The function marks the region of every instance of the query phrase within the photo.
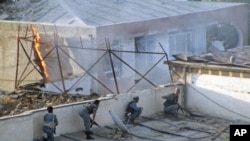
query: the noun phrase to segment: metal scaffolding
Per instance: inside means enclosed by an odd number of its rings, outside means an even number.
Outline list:
[[[162,52],[142,52],[135,48],[135,51],[119,50],[112,49],[108,38],[105,38],[106,49],[104,48],[88,48],[84,47],[81,37],[79,39],[82,47],[79,49],[84,50],[93,51],[95,52],[100,51],[105,52],[99,56],[89,68],[87,68],[82,65],[63,49],[61,48],[74,48],[74,46],[63,46],[58,45],[58,41],[56,35],[54,42],[55,46],[50,50],[42,57],[45,61],[52,51],[56,51],[57,59],[58,64],[53,65],[58,65],[60,72],[60,82],[63,88],[59,88],[53,81],[49,80],[45,80],[43,70],[38,67],[36,63],[31,59],[35,58],[34,53],[33,46],[34,48],[34,43],[33,39],[35,35],[29,35],[29,27],[27,27],[25,36],[21,37],[19,33],[21,28],[18,29],[17,48],[16,74],[15,79],[15,88],[18,89],[23,86],[23,82],[32,72],[36,71],[40,74],[43,79],[33,83],[50,83],[63,94],[67,94],[69,90],[73,89],[86,75],[90,76],[94,80],[103,87],[111,93],[120,94],[120,88],[115,71],[114,64],[114,58],[118,59],[121,63],[130,69],[136,74],[140,77],[135,84],[126,90],[126,92],[130,92],[141,80],[144,80],[153,86],[157,88],[157,85],[145,76],[157,66],[165,57],[168,62],[168,55],[161,44],[162,43],[158,43],[162,50]],[[159,55],[161,56],[155,64],[147,70],[144,74],[138,71],[134,68],[127,62],[116,54],[117,52],[124,53],[144,54]],[[71,84],[71,87],[67,89],[65,86],[65,79],[67,79],[63,76],[62,67],[62,63],[60,56],[60,52],[66,56],[79,67],[86,72],[82,75],[78,77],[77,81]],[[108,55],[112,71],[113,79],[115,86],[115,92],[106,84],[102,82],[94,75],[90,71],[100,63],[100,61],[107,55]],[[19,64],[19,58],[22,50],[28,60],[25,68],[20,71]],[[30,42],[31,46],[27,46],[22,42]],[[31,66],[34,67],[30,70],[26,69]],[[41,45],[45,43],[40,42]],[[46,33],[45,29],[43,33]],[[172,81],[172,76],[171,79]]]

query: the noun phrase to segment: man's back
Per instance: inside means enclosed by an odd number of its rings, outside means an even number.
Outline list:
[[[128,113],[129,114],[133,114],[135,109],[135,106],[133,106],[137,104],[133,101],[132,101],[128,103],[126,110],[126,117]]]
[[[134,101],[129,102],[127,107],[125,115],[126,119],[127,120],[131,120],[129,121],[134,122],[134,121],[136,117],[138,119],[143,109],[142,107],[137,107],[137,103],[139,99],[137,98],[139,97],[136,97],[132,100]]]
[[[162,97],[162,98],[167,100],[164,102],[164,106],[167,106],[172,105],[176,103],[177,103],[178,99],[178,95],[177,97],[174,93],[171,93],[167,95]]]
[[[44,115],[44,122],[45,122],[44,126],[47,126],[53,128],[58,125],[58,121],[56,115],[55,115],[52,113],[48,113]]]

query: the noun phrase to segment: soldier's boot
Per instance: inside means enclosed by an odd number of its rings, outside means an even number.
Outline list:
[[[90,131],[86,131],[86,138],[87,140],[94,140],[94,138],[90,135],[91,133]],[[93,133],[93,132],[92,132]]]
[[[91,132],[93,131],[85,131],[86,136],[89,132],[90,135],[95,133]]]

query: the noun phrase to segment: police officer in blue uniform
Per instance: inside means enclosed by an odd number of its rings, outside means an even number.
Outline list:
[[[96,113],[99,106],[100,101],[99,100],[95,100],[93,103],[85,107],[79,111],[79,113],[81,117],[83,120],[85,128],[86,139],[89,140],[93,140],[94,138],[89,134],[93,134],[92,130],[91,132],[90,129],[91,125],[93,125],[95,121]],[[91,121],[90,115],[93,114],[93,118]]]
[[[47,111],[48,113],[44,115],[44,121],[43,130],[47,135],[47,141],[54,141],[54,138],[55,128],[58,124],[58,120],[56,115],[54,114],[53,113],[53,107],[51,106],[50,105],[47,109]]]
[[[140,97],[137,96],[133,97],[133,101],[129,102],[129,103],[126,110],[126,115],[125,115],[128,121],[129,118],[130,122],[134,123],[136,118],[137,119],[138,119],[142,112],[143,108],[144,107],[138,107],[137,104],[139,100],[139,98]]]
[[[174,115],[172,116],[178,117],[178,112],[179,106],[178,102],[180,90],[179,88],[175,88],[175,89],[174,93],[171,93],[165,96],[162,96],[162,99],[166,99],[166,100],[163,105],[164,105],[164,106],[163,110],[165,114]]]

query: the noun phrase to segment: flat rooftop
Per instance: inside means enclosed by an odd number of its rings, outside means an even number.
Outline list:
[[[139,123],[133,124],[126,124],[128,130],[129,130],[130,134],[126,133],[125,134],[115,125],[109,126],[93,127],[94,134],[92,135],[96,141],[117,140],[130,141],[134,140],[135,141],[145,141],[149,140],[158,141],[165,141],[163,140],[172,141],[223,141],[229,138],[229,125],[234,123],[233,122],[222,119],[206,116],[201,115],[197,116],[188,116],[184,114],[179,114],[178,120],[171,116],[167,116],[162,113],[159,113],[149,117],[142,116]],[[56,141],[82,141],[86,139],[84,131],[79,131],[81,132],[76,132],[64,134],[56,137]]]

